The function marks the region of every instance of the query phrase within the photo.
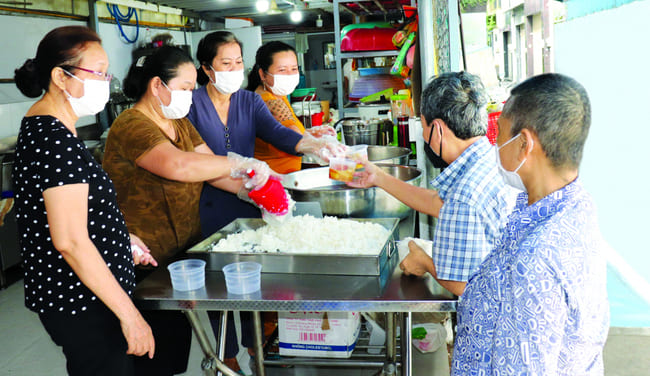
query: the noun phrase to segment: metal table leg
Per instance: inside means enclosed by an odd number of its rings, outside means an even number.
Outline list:
[[[402,376],[411,376],[412,372],[412,362],[411,345],[412,333],[411,329],[412,319],[412,312],[407,312],[402,314],[403,316],[401,330],[401,355]]]
[[[396,338],[395,317],[395,313],[391,312],[387,312],[386,315],[386,357],[387,359],[383,371],[383,375],[392,376],[396,374]]]
[[[254,328],[254,339],[255,361],[257,376],[265,376],[264,362],[263,343],[263,338],[264,334],[262,329],[261,316],[259,311],[253,311],[252,313]]]
[[[209,339],[203,326],[196,312],[192,310],[185,310],[183,311],[192,327],[203,352],[204,352],[205,357],[202,363],[202,367],[206,372],[206,374],[214,375],[217,369],[227,376],[239,376],[238,374],[223,364],[213,351]],[[226,322],[222,317],[222,323]],[[223,315],[223,317],[227,317],[227,315]]]
[[[225,349],[226,337],[227,325],[228,311],[220,311],[220,319],[219,338],[216,339],[217,343],[217,353],[218,359],[225,359]],[[222,372],[218,372],[216,376],[222,376]]]

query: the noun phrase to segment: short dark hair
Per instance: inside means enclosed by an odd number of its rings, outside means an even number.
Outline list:
[[[125,95],[137,101],[141,99],[146,92],[149,83],[152,78],[158,77],[167,84],[172,79],[178,75],[178,69],[180,65],[188,63],[194,64],[191,58],[182,48],[168,45],[156,49],[151,55],[141,57],[133,62],[125,79],[123,85],[123,90]]]
[[[92,42],[102,43],[100,37],[90,28],[83,26],[64,26],[52,30],[39,42],[35,59],[27,59],[21,67],[15,70],[14,81],[19,90],[26,96],[32,98],[38,97],[49,88],[52,69],[56,67],[73,66],[77,65],[81,59],[87,43]]]
[[[591,120],[591,110],[590,103],[586,90],[575,80],[562,74],[550,73],[531,77],[515,87],[505,105],[501,115],[511,121],[511,136],[520,133],[523,128],[532,130],[537,136],[541,144],[542,149],[554,167],[565,167],[578,168],[581,161],[585,142],[589,131]]]
[[[217,31],[208,34],[201,39],[197,47],[196,57],[200,65],[197,70],[197,81],[200,85],[204,85],[209,82],[209,78],[201,68],[203,66],[209,68],[219,49],[223,45],[232,43],[236,43],[239,45],[243,56],[243,45],[232,32],[226,31]]]
[[[427,123],[437,118],[443,120],[452,131],[457,138],[464,139],[485,135],[487,130],[487,108],[488,98],[485,88],[478,76],[462,71],[441,74],[432,80],[423,91],[421,96],[420,111]]]
[[[296,52],[292,46],[280,41],[271,41],[261,46],[257,51],[255,64],[248,76],[248,83],[246,89],[254,92],[261,83],[259,72],[260,67],[264,72],[268,72],[269,67],[273,64],[273,56],[279,52],[289,51]]]

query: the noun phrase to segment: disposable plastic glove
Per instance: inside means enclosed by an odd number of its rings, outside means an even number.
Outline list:
[[[296,151],[300,153],[313,155],[325,163],[328,163],[330,158],[335,156],[344,155],[347,149],[347,146],[341,143],[333,136],[323,136],[319,138],[314,137],[309,133],[305,133],[302,139],[296,146]]]
[[[258,206],[248,195],[251,191],[251,189],[245,187],[245,185],[242,185],[237,194],[237,197],[241,200],[252,204],[256,206]]]
[[[305,133],[309,133],[311,135],[317,138],[319,138],[325,136],[336,136],[336,131],[333,127],[325,125],[321,125],[323,126],[314,126],[305,130]]]
[[[228,152],[227,157],[231,167],[231,172],[230,177],[237,178],[244,180],[244,186],[248,189],[258,189],[262,187],[271,175],[275,175],[274,173],[265,162],[253,158],[245,157],[233,152]],[[254,170],[254,174],[250,173]]]

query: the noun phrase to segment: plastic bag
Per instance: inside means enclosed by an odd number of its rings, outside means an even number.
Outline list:
[[[416,324],[412,326],[412,331],[424,329],[426,333],[423,339],[412,339],[413,344],[420,352],[425,353],[434,352],[446,343],[447,332],[443,325],[439,323],[426,323],[422,324]]]
[[[397,243],[399,258],[400,263],[410,252],[408,245],[409,241],[412,240],[421,248],[426,252],[429,257],[432,257],[432,247],[433,243],[432,241],[418,238],[407,237]]]

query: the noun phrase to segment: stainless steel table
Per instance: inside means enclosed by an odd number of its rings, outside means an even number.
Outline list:
[[[195,311],[227,311],[232,310],[253,311],[257,375],[264,376],[262,345],[262,330],[259,311],[341,311],[388,312],[386,332],[387,336],[387,362],[396,361],[394,313],[405,313],[401,328],[410,328],[411,312],[451,312],[456,310],[456,297],[443,288],[430,276],[419,278],[404,276],[396,264],[396,256],[381,276],[362,276],[261,273],[261,292],[245,295],[232,295],[227,292],[223,272],[206,271],[205,288],[187,292],[173,290],[167,269],[157,270],[136,286],[134,297],[139,307],[146,309],[181,310],[187,315],[206,357],[203,363],[203,369],[216,369],[227,375],[238,375],[221,363],[225,330],[226,314],[222,313],[222,335],[216,340],[220,342],[220,354],[215,354]],[[410,376],[410,346],[402,346],[402,375]],[[403,330],[402,343],[410,344],[410,330]]]

